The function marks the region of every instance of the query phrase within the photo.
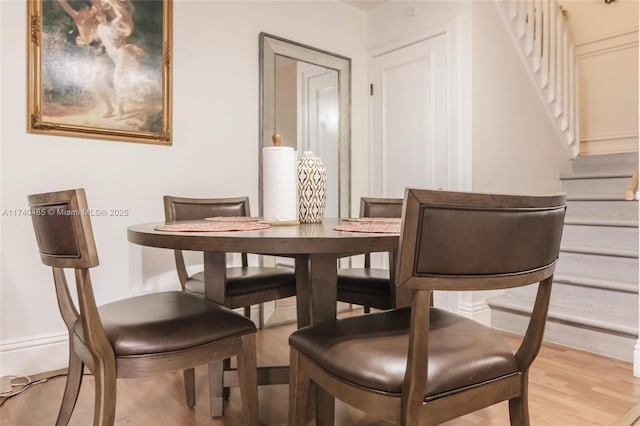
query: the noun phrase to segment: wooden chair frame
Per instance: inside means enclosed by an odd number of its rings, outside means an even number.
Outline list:
[[[246,409],[249,424],[258,425],[255,334],[244,335],[175,352],[150,354],[145,356],[116,356],[102,326],[92,287],[89,269],[98,266],[99,262],[85,195],[84,188],[57,192],[32,195],[28,197],[42,261],[46,265],[52,267],[57,298],[60,312],[69,333],[69,360],[68,375],[63,398],[56,425],[67,425],[76,403],[82,380],[84,365],[95,375],[95,398],[94,425],[113,425],[115,420],[116,388],[116,378],[141,377],[163,372],[185,369],[234,356],[238,359],[243,405]],[[47,243],[39,233],[41,216],[60,214],[71,222],[77,250],[64,255],[51,254],[47,249]],[[67,268],[74,269],[78,298],[79,313],[75,307],[64,272]],[[72,330],[77,321],[82,323],[84,342]]]
[[[163,199],[166,222],[171,222],[182,219],[176,214],[176,205],[180,204],[196,206],[222,206],[226,205],[233,206],[241,205],[239,216],[251,216],[249,197],[209,198],[197,198],[181,197],[165,195]],[[243,307],[245,317],[250,318],[251,310],[251,305],[258,304],[259,308],[258,317],[259,315],[258,327],[263,328],[264,321],[263,303],[296,295],[295,293],[287,292],[279,288],[272,288],[235,296],[225,295],[225,299],[222,304],[232,309]],[[212,389],[217,401],[221,401],[222,397],[229,398],[229,388],[223,388],[224,376],[224,371],[232,370],[229,359],[225,359],[222,365],[210,366],[210,376],[215,378],[216,385]],[[184,378],[187,406],[193,406],[195,402],[195,373],[193,369],[187,369],[183,371]],[[187,271],[182,250],[174,250],[176,268],[182,290],[185,290],[187,281],[190,277]],[[241,267],[248,267],[248,258],[247,253],[241,253]],[[214,412],[223,413],[225,407],[219,403]],[[302,308],[301,304],[297,304],[298,316]]]
[[[559,213],[558,220],[563,221],[566,208],[564,194],[532,197],[448,192],[406,189],[396,273],[396,287],[409,289],[413,293],[407,365],[401,394],[388,394],[356,386],[329,373],[304,354],[291,347],[289,425],[306,425],[307,401],[311,380],[343,402],[383,418],[397,420],[402,426],[435,425],[505,400],[509,401],[510,420],[512,425],[529,425],[527,396],[529,368],[537,355],[542,342],[556,260],[536,268],[510,273],[481,276],[465,275],[453,276],[418,273],[415,260],[420,249],[417,237],[423,224],[421,218],[424,208],[444,206],[455,208],[503,211],[543,211]],[[434,290],[470,291],[475,290],[504,289],[531,284],[539,283],[529,325],[515,356],[518,367],[517,373],[439,397],[425,400],[425,390],[427,386],[428,361],[425,356],[429,347],[429,310],[431,295]]]

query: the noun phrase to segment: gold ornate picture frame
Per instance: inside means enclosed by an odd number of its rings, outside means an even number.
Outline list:
[[[171,145],[172,95],[171,84],[172,0],[28,0],[28,132],[36,133],[157,144]]]

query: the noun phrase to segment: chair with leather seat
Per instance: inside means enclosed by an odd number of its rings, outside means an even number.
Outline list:
[[[429,425],[438,424],[508,399],[511,425],[529,425],[527,394],[529,369],[541,346],[548,308],[553,275],[558,256],[565,212],[565,195],[533,196],[497,195],[407,189],[396,270],[395,286],[408,288],[413,292],[411,306],[360,316],[325,322],[298,330],[290,336],[291,362],[289,425],[305,425],[309,385],[312,381],[337,398],[365,412],[406,425]],[[527,330],[518,349],[514,353],[502,333],[458,314],[430,306],[430,296],[433,290],[458,291],[503,289],[539,283]]]
[[[83,188],[28,196],[33,224],[42,262],[52,268],[59,309],[69,332],[69,361],[67,381],[56,425],[66,425],[71,417],[81,385],[84,365],[95,375],[95,390],[94,425],[113,425],[115,420],[116,398],[116,378],[140,377],[188,368],[209,363],[233,356],[237,356],[243,406],[248,424],[258,425],[255,325],[242,315],[209,300],[180,291],[161,292],[142,295],[97,306],[90,277],[90,269],[98,266],[99,262]],[[73,304],[64,269],[74,269],[79,311]]]
[[[379,309],[389,309],[395,307],[395,288],[390,278],[393,268],[393,253],[389,253],[390,270],[371,267],[371,257],[368,252],[364,257],[364,267],[342,268],[338,270],[337,285],[337,300],[363,306],[365,313],[369,313],[371,307]],[[403,198],[383,198],[361,197],[359,218],[401,218]]]
[[[295,271],[280,267],[248,266],[247,253],[241,253],[241,266],[226,267],[226,284],[224,305],[232,309],[244,307],[245,316],[249,318],[251,305],[259,304],[259,328],[263,327],[263,318],[262,303],[285,298],[296,295],[296,286]],[[167,222],[182,220],[201,220],[211,217],[251,217],[248,197],[218,198],[190,198],[165,195],[164,201],[165,218]],[[176,268],[181,287],[186,292],[197,295],[204,296],[204,272],[200,271],[192,275],[188,274],[185,264],[184,256],[182,250],[174,250]],[[193,369],[184,370],[184,377],[187,394],[188,405],[192,406],[195,401],[195,392],[194,373]],[[225,361],[224,370],[229,369],[229,362]],[[225,390],[225,396],[228,396],[228,390]],[[298,309],[303,308],[298,304]]]
[[[250,317],[250,306],[296,295],[296,284],[294,270],[278,267],[248,266],[247,253],[241,253],[241,266],[227,268],[227,285],[224,305],[231,308],[245,307],[245,316]],[[170,196],[164,196],[165,218],[167,222],[182,220],[200,220],[210,217],[250,217],[249,197],[221,198],[190,198]],[[189,275],[186,269],[183,252],[179,250],[174,250],[177,271],[181,287],[184,291],[204,296],[204,271]],[[262,314],[260,314],[260,327],[262,324]]]

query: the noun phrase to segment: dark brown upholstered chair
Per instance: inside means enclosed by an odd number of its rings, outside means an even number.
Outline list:
[[[248,266],[247,254],[242,252],[241,257],[242,266],[236,267],[228,267],[226,273],[226,284],[224,305],[232,309],[244,307],[245,316],[249,318],[251,305],[259,304],[259,328],[263,325],[262,303],[296,295],[296,288],[295,271],[278,267]],[[167,222],[178,220],[200,220],[210,217],[239,217],[250,216],[249,197],[223,198],[190,198],[171,196],[164,196],[165,218]],[[182,289],[189,293],[204,296],[204,271],[189,276],[186,268],[183,254],[181,250],[174,250],[177,272]],[[183,372],[187,395],[187,404],[192,407],[195,402],[194,369],[188,369]],[[229,361],[225,360],[224,370],[229,369]],[[225,396],[228,396],[228,390],[224,390]]]
[[[71,417],[78,395],[85,365],[95,376],[95,394],[94,425],[113,425],[115,418],[116,392],[116,377],[137,377],[194,367],[237,355],[243,406],[248,424],[258,425],[255,328],[251,321],[227,308],[205,299],[180,291],[153,293],[96,306],[89,269],[99,265],[84,189],[70,190],[29,196],[34,228],[42,262],[52,267],[59,308],[69,332],[69,363],[66,387],[56,425],[66,425]],[[73,303],[65,276],[65,268],[74,269],[78,297],[79,313]]]
[[[553,274],[558,256],[565,211],[565,195],[537,196],[491,195],[407,189],[396,270],[396,285],[413,290],[412,306],[322,323],[298,330],[290,336],[291,355],[290,402],[289,425],[304,425],[310,381],[314,382],[339,399],[366,412],[407,425],[429,425],[438,424],[507,399],[513,425],[528,425],[527,390],[529,368],[539,351],[545,326]],[[452,290],[456,291],[501,289],[538,283],[538,291],[528,328],[516,353],[498,331],[456,314],[428,306],[432,290]]]
[[[370,254],[364,254],[364,268],[342,268],[338,270],[337,287],[337,300],[344,302],[362,305],[365,313],[370,313],[370,307],[381,309],[389,309],[395,307],[395,287],[390,278],[390,270],[371,267],[371,261]],[[378,218],[401,218],[403,198],[375,198],[361,197],[359,217]],[[391,271],[393,271],[394,263],[393,253],[389,253],[389,259]]]
[[[227,267],[227,282],[225,306],[232,308],[245,307],[245,316],[249,317],[251,305],[293,296],[296,294],[295,274],[293,270],[277,267],[262,267],[248,266],[247,253],[242,253],[242,267]],[[209,217],[250,216],[249,197],[204,199],[164,196],[165,218],[167,222],[178,220],[201,220]],[[175,250],[176,269],[182,289],[190,293],[204,295],[204,272],[199,272],[193,275],[189,276],[186,269],[182,250]]]

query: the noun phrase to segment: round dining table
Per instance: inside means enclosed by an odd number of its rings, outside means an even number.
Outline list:
[[[195,221],[162,222],[133,225],[128,228],[128,239],[131,243],[152,247],[196,251],[202,251],[204,255],[205,297],[223,305],[225,299],[226,253],[251,253],[295,258],[295,265],[298,312],[298,328],[336,318],[337,278],[338,258],[373,252],[396,252],[398,244],[399,234],[386,232],[347,232],[334,229],[348,222],[335,218],[326,218],[320,223],[283,226],[273,225],[266,229],[222,232],[182,232],[157,230],[165,224],[190,225]],[[324,424],[333,413],[333,399],[319,388],[316,394],[316,408],[318,424]],[[282,383],[282,379],[270,379],[270,375],[259,373],[259,383],[264,384]]]

